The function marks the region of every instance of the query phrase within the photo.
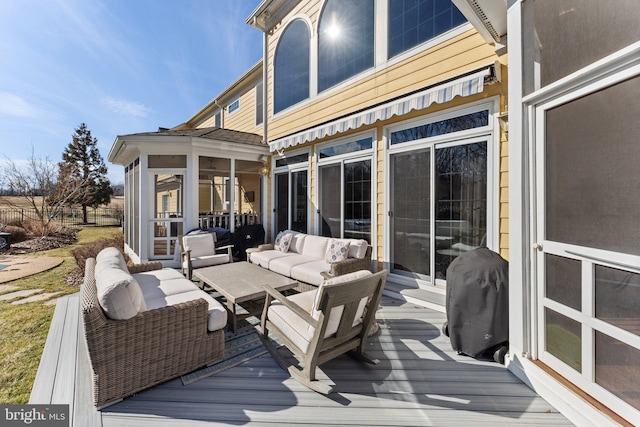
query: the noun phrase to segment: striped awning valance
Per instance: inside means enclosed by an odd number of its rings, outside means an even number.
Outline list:
[[[492,72],[490,67],[481,71],[438,85],[429,88],[402,98],[396,99],[351,115],[269,142],[271,152],[302,144],[309,141],[326,137],[374,123],[379,120],[385,120],[395,115],[404,115],[413,110],[427,109],[432,103],[445,103],[457,96],[465,97],[481,93],[484,89],[484,79]]]

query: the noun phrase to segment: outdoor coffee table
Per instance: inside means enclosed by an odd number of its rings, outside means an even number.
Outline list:
[[[281,292],[297,287],[298,282],[294,280],[262,268],[248,262],[236,262],[227,264],[195,269],[192,275],[200,280],[201,287],[208,285],[225,297],[227,302],[227,309],[230,315],[228,323],[231,331],[235,332],[238,320],[253,315],[258,315],[262,309],[262,305],[258,302],[267,295],[262,286],[266,284]],[[247,311],[243,313],[237,313],[237,304]]]

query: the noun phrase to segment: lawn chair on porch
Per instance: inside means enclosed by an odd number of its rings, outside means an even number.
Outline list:
[[[182,273],[191,281],[193,269],[229,263],[233,262],[232,249],[234,245],[227,245],[216,248],[215,245],[217,238],[215,233],[201,233],[190,235],[180,235],[179,237],[181,252],[181,263]],[[227,253],[217,253],[224,251],[225,249]]]
[[[292,295],[286,297],[269,286],[264,286],[267,293],[260,329],[261,336],[267,348],[279,364],[301,383],[313,390],[325,394],[332,392],[332,386],[316,380],[316,368],[321,364],[351,350],[359,358],[369,363],[378,363],[365,354],[366,343],[371,325],[375,322],[375,312],[380,300],[387,276],[387,270],[374,274],[366,269],[325,280],[318,289]],[[288,364],[275,347],[268,337],[269,333],[274,334],[296,357],[302,364],[302,370]]]

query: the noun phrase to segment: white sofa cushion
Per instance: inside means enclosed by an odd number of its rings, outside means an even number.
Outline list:
[[[112,262],[103,260],[103,265],[98,269],[96,267],[96,284],[98,301],[106,316],[115,320],[124,320],[129,319],[135,316],[140,312],[145,311],[146,307],[142,291],[138,283],[128,271],[124,271],[119,267],[104,265]]]
[[[306,234],[301,233],[297,232],[291,232],[292,234],[292,240],[288,250],[290,252],[299,253],[297,254],[302,254],[303,247],[306,235]]]
[[[127,265],[121,252],[117,248],[113,247],[108,247],[101,250],[96,257],[96,267],[101,266],[107,266],[118,267],[124,271],[128,271]]]
[[[316,319],[318,319],[320,315],[319,307],[321,302],[320,299],[321,290],[326,287],[336,284],[344,283],[366,277],[371,276],[372,272],[365,270],[362,270],[331,278],[324,281],[318,289],[314,301],[312,311],[312,316]],[[344,306],[340,306],[332,308],[325,335],[325,338],[330,336],[336,333],[339,326]],[[367,301],[366,297],[360,301],[354,320],[353,327],[360,323],[361,323]],[[311,334],[313,332],[313,328],[309,326]]]
[[[327,251],[328,244],[330,239],[326,237],[320,236],[311,235],[307,235],[304,241],[302,255],[308,256],[317,260],[321,260],[325,259],[325,255]]]
[[[291,277],[295,280],[318,286],[324,281],[321,272],[329,272],[331,269],[331,264],[323,260],[320,260],[294,266],[291,270]]]
[[[291,269],[299,264],[303,264],[316,261],[316,259],[308,257],[303,255],[295,254],[294,256],[284,257],[277,258],[272,260],[269,264],[269,269],[274,272],[291,278]]]
[[[338,262],[346,260],[349,254],[349,248],[351,241],[340,240],[336,239],[332,239],[328,246],[327,251],[325,255],[325,261],[331,263]]]
[[[313,331],[309,332],[309,324],[294,313],[288,308],[275,300],[269,307],[268,312],[268,317],[271,322],[288,337],[290,338],[292,342],[304,352],[308,349],[309,343],[313,335]],[[316,290],[290,295],[288,299],[303,308],[306,312],[311,313],[312,308],[316,292]]]
[[[154,271],[159,273],[158,277],[154,276],[151,272],[133,274],[134,278],[138,281],[145,301],[151,300],[157,298],[163,298],[170,295],[175,295],[181,293],[194,291],[199,289],[196,284],[186,279],[179,273],[175,270],[163,269]],[[162,274],[166,270],[175,271],[180,277],[165,278],[166,274]]]
[[[205,292],[198,289],[194,289],[196,290],[179,293],[174,295],[168,295],[164,297],[150,299],[145,301],[148,310],[160,308],[171,305],[175,305],[179,303],[191,301],[199,299],[205,299],[209,305],[209,309],[207,329],[210,331],[218,330],[224,328],[227,322],[227,311],[221,304]]]
[[[275,250],[265,250],[267,251],[253,252],[250,259],[252,263],[260,265],[261,267],[269,269],[270,262],[275,259],[283,257],[296,256],[296,254],[289,252],[285,253]]]
[[[348,257],[351,258],[363,259],[365,256],[369,245],[367,241],[363,239],[349,239],[350,243]]]

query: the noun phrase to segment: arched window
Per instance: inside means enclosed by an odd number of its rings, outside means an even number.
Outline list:
[[[388,28],[388,58],[391,58],[466,22],[465,18],[450,0],[389,0],[388,15],[389,19]]]
[[[276,113],[309,97],[310,42],[310,32],[304,20],[296,19],[287,27],[282,35],[276,50],[274,64],[275,71],[274,82],[274,112]]]
[[[374,52],[375,48],[374,39],[374,0],[328,0],[320,16],[318,41],[318,92],[323,91],[361,72],[374,66]]]

